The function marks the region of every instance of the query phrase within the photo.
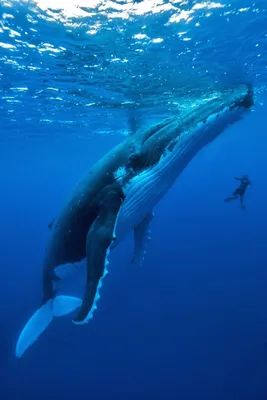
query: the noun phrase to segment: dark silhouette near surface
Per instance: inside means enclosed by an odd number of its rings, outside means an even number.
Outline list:
[[[228,202],[239,198],[240,199],[241,207],[244,210],[246,210],[246,208],[244,205],[244,195],[248,187],[252,186],[252,184],[247,175],[243,175],[241,178],[235,177],[236,180],[240,181],[240,183],[239,187],[235,189],[232,196],[225,199],[224,202]]]

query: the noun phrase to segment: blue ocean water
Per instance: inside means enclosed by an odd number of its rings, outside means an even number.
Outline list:
[[[18,1],[2,0],[0,6],[0,106],[1,128],[0,168],[1,196],[0,219],[2,227],[0,245],[1,263],[0,395],[0,399],[19,399],[23,398],[133,400],[162,399],[203,400],[267,400],[267,347],[266,244],[267,164],[266,151],[267,3],[263,1],[216,1],[160,0],[128,1],[80,0],[74,1],[46,0]],[[133,244],[131,234],[111,254],[109,273],[102,288],[97,312],[87,326],[76,327],[68,316],[56,320],[20,360],[15,357],[15,345],[21,329],[39,305],[42,297],[42,261],[49,232],[47,225],[57,213],[74,186],[96,161],[137,126],[144,127],[205,100],[214,94],[221,86],[239,82],[251,82],[255,91],[255,106],[252,113],[242,121],[226,130],[224,134],[200,152],[181,175],[174,186],[156,208],[152,227],[152,237],[143,267],[130,266]],[[253,183],[245,196],[246,212],[242,212],[238,202],[226,204],[222,200],[231,194],[236,184],[234,177],[247,172]],[[72,294],[78,294],[81,281],[75,287],[70,281],[69,289]]]

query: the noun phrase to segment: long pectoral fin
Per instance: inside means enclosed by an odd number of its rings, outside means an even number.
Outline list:
[[[86,247],[87,265],[87,277],[86,290],[81,307],[73,322],[77,324],[84,324],[90,319],[95,308],[96,308],[95,303],[99,296],[97,292],[101,284],[101,278],[103,277],[107,263],[107,258],[112,242],[115,238],[115,230],[118,213],[122,203],[122,197],[118,191],[112,189],[106,193],[105,197],[101,202],[99,214],[97,218],[91,227],[87,235]]]
[[[143,260],[146,253],[146,247],[148,242],[150,238],[149,236],[150,232],[150,225],[152,218],[153,220],[154,215],[155,214],[151,213],[147,215],[147,216],[134,230],[134,254],[132,259],[131,264],[134,264],[141,265]]]

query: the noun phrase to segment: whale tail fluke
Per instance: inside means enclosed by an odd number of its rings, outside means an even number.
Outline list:
[[[61,296],[56,296],[53,301],[53,315],[54,317],[63,316],[69,314],[81,306],[82,302],[83,301],[79,298],[70,296],[66,296],[60,295]]]
[[[28,321],[21,333],[17,342],[16,347],[16,355],[19,359],[24,353],[39,337],[47,328],[52,321],[54,317],[66,315],[72,312],[77,308],[81,306],[81,299],[75,297],[67,296],[60,295],[55,297],[54,299],[50,299],[38,309]]]

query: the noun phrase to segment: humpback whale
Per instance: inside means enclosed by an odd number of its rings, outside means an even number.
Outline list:
[[[133,262],[140,264],[143,259],[154,207],[167,192],[188,164],[199,151],[215,139],[230,125],[235,123],[244,117],[254,103],[252,86],[245,84],[239,84],[230,88],[221,90],[217,96],[194,108],[167,119],[143,131],[139,130],[112,149],[92,167],[85,177],[80,181],[58,215],[49,225],[50,233],[43,262],[43,296],[40,307],[28,321],[19,336],[16,346],[16,356],[21,357],[28,348],[34,343],[55,317],[66,315],[78,309],[72,321],[76,324],[84,324],[88,322],[97,306],[96,303],[99,298],[99,290],[107,270],[109,252],[118,245],[128,232],[133,231],[135,241]],[[84,259],[86,266],[86,278],[84,295],[82,299],[75,297],[59,294],[60,283],[70,274],[75,273],[77,267]]]

